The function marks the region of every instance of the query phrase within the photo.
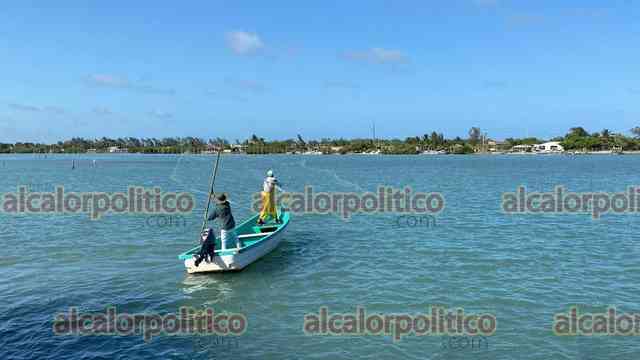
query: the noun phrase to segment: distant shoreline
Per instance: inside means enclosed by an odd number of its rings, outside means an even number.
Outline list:
[[[581,127],[572,127],[566,135],[545,140],[534,137],[494,139],[477,127],[471,127],[468,138],[447,138],[442,134],[435,131],[418,136],[411,136],[404,138],[378,138],[373,131],[373,137],[348,139],[340,138],[305,139],[299,134],[294,138],[282,140],[268,140],[254,134],[242,141],[238,139],[232,142],[220,137],[207,139],[196,137],[138,138],[130,137],[113,139],[105,137],[95,139],[76,137],[50,144],[25,142],[9,143],[0,143],[0,153],[57,153],[85,153],[89,154],[106,153],[136,153],[157,154],[216,153],[220,151],[227,153],[324,155],[328,154],[407,155],[482,154],[561,153],[573,155],[592,154],[633,154],[640,153],[640,126],[629,130],[631,137],[605,129],[600,132],[590,133]]]
[[[620,152],[602,151],[594,151],[591,152],[504,152],[465,153],[459,154],[455,153],[437,154],[424,154],[420,153],[412,154],[404,154],[382,153],[378,154],[358,153],[344,153],[314,154],[292,153],[238,153],[240,152],[222,153],[226,156],[296,156],[315,157],[340,156],[357,156],[370,157],[383,156],[387,157],[406,156],[431,157],[454,156],[584,156],[595,155],[602,156],[609,155],[613,156],[628,155],[640,155],[640,151],[624,151]],[[101,152],[99,153],[0,153],[0,157],[6,157],[20,155],[38,155],[43,157],[52,156],[94,156],[98,157],[109,156],[132,156],[136,155],[153,156],[215,156],[215,153],[132,153],[126,152],[113,153]]]

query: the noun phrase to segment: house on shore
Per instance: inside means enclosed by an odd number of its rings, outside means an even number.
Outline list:
[[[231,152],[238,153],[246,153],[247,151],[248,145],[244,144],[232,144],[231,147]]]
[[[487,150],[492,153],[497,152],[505,151],[507,145],[506,141],[497,140],[489,139],[486,144],[487,146]]]
[[[113,147],[109,147],[108,150],[109,153],[128,153],[128,149],[126,148],[122,148],[122,149],[116,146],[111,146]]]
[[[540,144],[533,145],[533,151],[537,153],[557,153],[564,152],[564,149],[560,142],[552,141],[553,142],[548,142]]]
[[[532,151],[533,145],[523,144],[519,144],[521,145],[516,145],[511,148],[511,152],[518,153],[527,153]]]

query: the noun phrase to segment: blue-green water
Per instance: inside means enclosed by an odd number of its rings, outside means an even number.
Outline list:
[[[553,315],[575,305],[597,313],[612,305],[625,312],[639,313],[640,250],[636,242],[640,228],[638,215],[606,215],[596,222],[588,215],[506,215],[500,211],[501,194],[524,184],[531,190],[548,191],[561,184],[573,191],[624,191],[627,186],[639,184],[640,156],[493,156],[410,156],[224,156],[216,188],[230,194],[237,220],[250,216],[249,196],[260,189],[264,171],[273,167],[287,191],[300,191],[309,184],[319,191],[355,192],[374,191],[378,185],[411,186],[415,191],[442,192],[447,208],[438,216],[436,226],[396,226],[397,214],[354,215],[349,222],[332,215],[299,215],[294,217],[279,248],[240,273],[189,276],[176,255],[194,245],[199,231],[213,156],[90,156],[0,156],[0,192],[16,191],[17,185],[30,184],[37,190],[64,184],[66,191],[124,192],[128,186],[159,186],[164,191],[187,191],[197,196],[197,209],[175,225],[149,225],[149,218],[139,215],[113,215],[94,222],[85,215],[0,215],[0,359],[335,359],[584,359],[639,358],[640,342],[636,337],[556,337],[552,331]],[[397,343],[385,336],[346,337],[306,336],[303,332],[303,316],[327,305],[332,312],[353,312],[358,304],[369,311],[388,314],[425,312],[429,306],[463,307],[467,313],[493,312],[498,320],[497,330],[485,347],[459,349],[444,345],[440,337],[406,337]],[[125,337],[53,336],[53,315],[74,306],[93,314],[111,306],[128,313],[175,313],[180,306],[205,307],[246,314],[249,329],[231,345],[194,337],[159,337],[147,343],[138,335]],[[76,169],[71,171],[71,159],[75,159]]]

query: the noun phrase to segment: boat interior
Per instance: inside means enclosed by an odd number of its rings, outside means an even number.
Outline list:
[[[235,228],[240,244],[240,253],[241,253],[257,245],[274,233],[285,227],[288,223],[290,217],[289,212],[281,210],[278,213],[278,217],[281,221],[276,224],[275,219],[271,219],[261,225],[257,225],[258,214],[253,216]],[[221,240],[218,232],[216,233],[215,248],[216,255],[232,255],[236,253],[237,249],[231,249],[221,250]],[[182,260],[186,260],[191,258],[200,251],[200,245],[178,256]]]

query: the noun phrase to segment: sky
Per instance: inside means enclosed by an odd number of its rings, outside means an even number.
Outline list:
[[[0,9],[0,142],[50,142],[77,137],[151,137],[190,136],[244,140],[254,134],[269,139],[287,139],[300,134],[306,139],[371,137],[374,122],[378,138],[403,138],[438,131],[449,137],[466,137],[471,126],[478,126],[493,139],[530,136],[549,138],[565,134],[570,127],[581,126],[593,132],[606,128],[623,133],[640,124],[640,0],[580,1],[451,0],[447,1],[179,1],[8,1]]]

